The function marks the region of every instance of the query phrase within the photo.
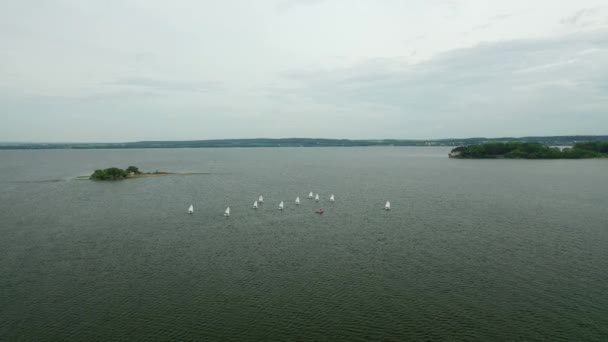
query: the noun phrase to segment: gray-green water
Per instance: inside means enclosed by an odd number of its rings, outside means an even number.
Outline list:
[[[92,340],[351,340],[494,340],[593,341],[608,340],[608,160],[523,161],[519,160],[449,160],[446,148],[287,148],[275,149],[77,150],[29,151],[0,151],[0,340],[49,341]],[[145,170],[191,171],[211,174],[137,179],[112,183],[72,180],[97,168],[134,164]],[[266,198],[263,207],[255,212],[250,206],[260,193]],[[305,197],[311,191],[321,194],[319,205]],[[229,204],[233,215],[226,220],[221,214]],[[382,211],[385,200],[391,200],[393,211]],[[191,202],[196,207],[194,216],[185,213]],[[282,199],[288,207],[282,212],[275,209]],[[303,199],[300,208],[292,204],[297,195]],[[322,217],[312,212],[321,207],[327,211]],[[336,203],[326,201],[331,192],[336,195]]]

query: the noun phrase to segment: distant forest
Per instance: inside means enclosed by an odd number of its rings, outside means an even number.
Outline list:
[[[481,137],[475,138],[455,139],[421,140],[403,140],[391,139],[369,140],[327,139],[303,138],[268,139],[264,138],[254,139],[235,139],[180,141],[149,141],[118,143],[0,143],[0,149],[123,149],[146,148],[198,148],[255,147],[341,147],[364,146],[453,146],[474,145],[495,142],[531,142],[554,146],[571,146],[580,142],[591,142],[608,140],[608,136],[545,136],[547,137],[495,138],[485,138]]]
[[[562,149],[534,142],[492,142],[475,145],[461,146],[453,149],[449,155],[452,158],[477,159],[494,159],[498,158],[515,159],[573,159],[596,158],[608,158],[608,141],[577,142],[573,147],[567,147]]]

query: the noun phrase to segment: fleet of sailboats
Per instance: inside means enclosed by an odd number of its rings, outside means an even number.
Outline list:
[[[252,208],[254,209],[258,209],[260,204],[263,202],[263,196],[259,196],[258,200],[254,202]],[[188,214],[194,214],[194,207],[192,203],[187,210]],[[390,201],[386,201],[384,208],[384,210],[390,210],[391,206]],[[227,207],[224,213],[226,217],[230,216],[230,207]],[[284,207],[284,203],[282,200],[279,204],[278,209],[283,211]],[[329,202],[335,202],[335,195],[331,194],[329,198]],[[298,196],[295,200],[295,205],[300,205],[300,197]],[[315,202],[319,202],[319,195],[318,193],[314,195]],[[308,198],[313,198],[313,192],[309,192]],[[314,213],[320,213],[325,212],[321,209]]]

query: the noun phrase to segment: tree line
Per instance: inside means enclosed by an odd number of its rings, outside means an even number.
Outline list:
[[[529,159],[570,159],[597,158],[608,157],[608,141],[595,141],[589,142],[574,143],[574,146],[565,148],[551,147],[540,143],[520,142],[494,142],[475,145],[461,146],[452,150],[451,156],[459,158],[469,158],[473,159],[494,158]]]
[[[118,180],[127,178],[130,174],[141,174],[140,170],[134,166],[130,166],[126,169],[122,169],[115,167],[104,169],[96,169],[90,177],[90,179],[95,180]]]

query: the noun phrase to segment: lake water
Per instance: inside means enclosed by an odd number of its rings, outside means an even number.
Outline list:
[[[447,158],[448,148],[300,148],[0,151],[0,341],[150,340],[281,340],[368,341],[439,340],[608,341],[608,160],[455,160]],[[206,174],[135,179],[117,182],[97,182],[73,179],[97,168],[133,165],[148,171],[202,172]],[[265,203],[256,211],[250,208],[257,196],[264,195]],[[321,195],[319,204],[305,198],[310,190]],[[392,211],[382,211],[385,200],[391,200]],[[228,205],[232,208],[231,218],[221,216]],[[195,208],[194,216],[185,213],[191,202]],[[286,201],[285,211],[276,210],[279,201]],[[299,208],[292,203],[297,195],[303,199]],[[337,196],[334,204],[327,200],[332,192]],[[324,215],[313,213],[322,207]]]

